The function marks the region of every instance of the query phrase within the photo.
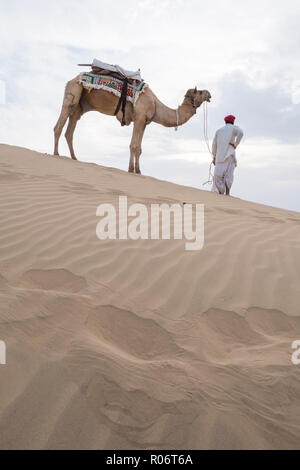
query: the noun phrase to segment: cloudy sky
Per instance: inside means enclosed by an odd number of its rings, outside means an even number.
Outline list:
[[[225,114],[235,114],[246,135],[238,151],[239,164],[232,195],[248,200],[299,211],[300,203],[300,0],[254,0],[127,0],[90,0],[86,2],[79,0],[0,0],[0,113],[0,142],[29,148],[48,153],[53,153],[53,127],[59,114],[65,83],[79,72],[78,62],[89,63],[94,57],[133,70],[141,68],[143,78],[163,102],[172,107],[180,104],[187,89],[196,86],[210,90],[213,98],[208,107],[209,129],[210,139],[221,124]],[[203,111],[201,107],[195,116],[177,132],[154,124],[146,129],[140,166],[144,174],[199,188],[206,181],[210,159],[203,138]],[[75,136],[75,148],[79,159],[116,167],[127,170],[132,127],[122,128],[115,118],[89,112],[79,122]],[[62,137],[60,148],[61,154],[68,155],[66,143]]]

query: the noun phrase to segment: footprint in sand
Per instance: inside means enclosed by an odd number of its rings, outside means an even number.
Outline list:
[[[87,327],[91,332],[101,340],[103,338],[112,344],[117,346],[132,355],[144,359],[150,359],[174,356],[180,355],[181,351],[180,347],[176,344],[171,335],[162,327],[152,319],[143,318],[130,311],[121,309],[110,305],[96,307],[94,312],[89,315]]]
[[[69,271],[65,269],[42,270],[34,269],[35,270],[30,270],[24,273],[20,279],[19,286],[32,289],[52,290],[66,292],[76,293],[86,288],[87,286],[86,280],[82,277],[76,275]]]

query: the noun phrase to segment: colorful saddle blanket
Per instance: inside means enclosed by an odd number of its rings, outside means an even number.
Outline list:
[[[93,89],[102,89],[110,92],[114,94],[119,97],[121,97],[124,82],[114,77],[101,75],[90,73],[85,72],[80,74],[80,79],[79,81],[86,89],[90,91]],[[137,87],[128,83],[127,94],[126,99],[134,104],[135,104],[139,96],[148,86],[143,80]]]

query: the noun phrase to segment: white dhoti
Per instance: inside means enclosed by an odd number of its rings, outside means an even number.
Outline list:
[[[212,191],[221,194],[226,194],[226,186],[229,190],[233,184],[234,174],[234,170],[236,166],[236,160],[234,155],[232,155],[225,160],[225,161],[220,163],[216,163],[214,172],[213,185]]]

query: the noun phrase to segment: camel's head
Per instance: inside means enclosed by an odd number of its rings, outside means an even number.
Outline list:
[[[186,94],[185,97],[194,107],[194,108],[198,108],[204,101],[210,102],[211,96],[210,92],[206,90],[197,90],[197,86],[193,89],[189,89]]]

